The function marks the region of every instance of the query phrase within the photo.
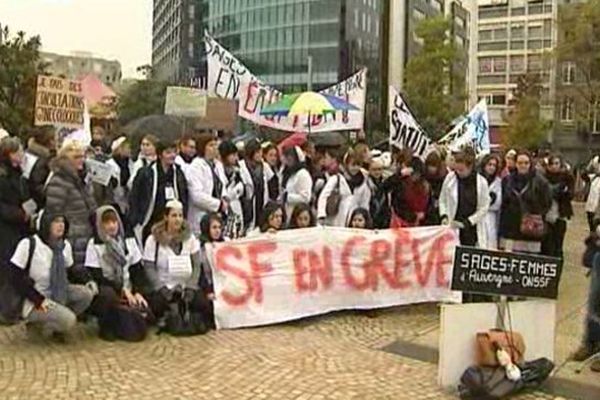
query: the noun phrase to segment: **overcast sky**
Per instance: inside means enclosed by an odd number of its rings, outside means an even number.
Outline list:
[[[73,51],[89,51],[102,58],[115,59],[121,62],[124,77],[136,77],[135,67],[151,63],[152,13],[152,0],[0,0],[0,24],[9,26],[12,32],[23,30],[29,35],[39,34],[42,39],[43,50],[63,54],[69,54]]]

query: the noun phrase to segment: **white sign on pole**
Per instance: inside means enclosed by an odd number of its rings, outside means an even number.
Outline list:
[[[477,155],[490,153],[490,140],[489,117],[486,99],[483,99],[445,136],[437,143],[443,145],[447,145],[451,151],[456,151],[466,145],[472,145]]]
[[[286,131],[301,132],[309,132],[308,126],[310,122],[310,131],[314,133],[341,130],[362,130],[364,125],[364,111],[366,100],[366,69],[361,70],[347,79],[320,92],[338,97],[357,107],[360,111],[340,112],[325,116],[311,116],[310,121],[308,116],[285,117],[281,116],[264,116],[260,114],[264,107],[281,99],[283,95],[280,91],[264,83],[253,74],[234,56],[206,33],[205,38],[205,44],[208,66],[208,93],[213,96],[239,101],[238,116],[260,125]]]
[[[215,244],[206,248],[212,269],[215,294],[215,317],[218,328],[232,328],[272,324],[343,309],[367,309],[425,302],[461,302],[461,294],[450,290],[450,279],[452,275],[452,254],[458,242],[457,232],[448,227],[432,227],[377,231],[322,227],[290,231],[281,231],[276,234]]]
[[[389,103],[390,145],[401,149],[408,148],[412,150],[414,155],[420,158],[424,158],[428,153],[431,148],[431,141],[422,128],[415,119],[401,95],[394,87],[390,85],[388,99]]]
[[[181,87],[167,87],[165,106],[165,114],[170,115],[193,118],[201,118],[206,116],[207,104],[207,100],[206,91],[200,89]]]

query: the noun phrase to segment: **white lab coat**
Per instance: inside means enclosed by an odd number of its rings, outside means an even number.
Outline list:
[[[502,180],[497,176],[494,181],[489,186],[489,193],[495,193],[496,199],[494,203],[490,205],[487,213],[485,217],[485,221],[487,229],[487,238],[488,246],[487,248],[495,250],[498,248],[498,236],[500,212],[502,201]]]
[[[117,185],[114,190],[114,199],[115,203],[119,206],[121,212],[126,214],[128,209],[129,203],[129,194],[130,190],[127,186],[128,182],[123,183],[126,186],[122,186],[121,177],[121,168],[113,158],[111,158],[105,163],[111,166],[113,170],[112,175],[117,181]],[[130,174],[130,178],[133,175],[134,165],[133,161],[129,161],[128,166]]]
[[[217,174],[224,185],[223,192],[223,197],[227,199],[229,203],[229,211],[234,213],[241,218],[243,217],[242,212],[241,198],[243,197],[245,188],[244,187],[244,183],[240,180],[233,180],[231,181],[227,178],[223,164],[220,162],[216,162],[216,168]]]
[[[311,175],[305,168],[299,170],[287,180],[286,184],[282,192],[286,194],[285,209],[285,213],[288,224],[295,207],[300,204],[311,204],[313,181]]]
[[[347,227],[351,216],[355,209],[362,208],[369,210],[371,191],[368,184],[368,177],[365,176],[364,183],[352,192],[346,178],[341,174],[337,174],[328,178],[326,183],[318,198],[317,207],[317,219],[325,219],[325,226]],[[338,213],[334,216],[328,217],[326,211],[327,200],[330,195],[337,187],[339,180],[339,191],[341,198]]]
[[[476,212],[468,218],[471,224],[476,226],[478,241],[478,246],[484,248],[488,248],[488,236],[486,218],[489,208],[490,199],[489,194],[489,187],[487,182],[483,176],[477,174],[477,203]],[[446,177],[443,183],[439,200],[440,212],[440,216],[447,216],[449,222],[453,222],[456,215],[458,204],[458,179],[456,173],[450,172]]]
[[[200,222],[203,216],[209,212],[215,212],[219,211],[223,195],[222,191],[217,197],[213,197],[214,184],[212,168],[204,158],[195,158],[188,168],[188,173],[185,174],[188,185],[189,199],[188,214],[187,218],[193,232],[196,234],[200,234]]]

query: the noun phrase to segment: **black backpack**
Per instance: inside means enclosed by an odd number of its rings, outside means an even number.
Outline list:
[[[25,298],[19,292],[15,287],[11,276],[17,272],[10,269],[16,268],[7,263],[0,265],[0,275],[4,275],[0,287],[0,325],[12,325],[17,323],[21,320]],[[23,273],[28,277],[34,252],[35,252],[36,242],[35,237],[32,236],[28,238],[29,244],[28,259]]]
[[[117,339],[129,342],[138,342],[144,340],[147,335],[148,329],[147,317],[138,310],[124,305],[120,305],[111,308],[98,320],[100,337],[110,341]]]
[[[208,332],[208,328],[204,320],[202,313],[191,310],[190,304],[183,299],[171,303],[169,309],[166,314],[166,323],[159,333],[165,332],[175,336],[188,336],[201,335]]]

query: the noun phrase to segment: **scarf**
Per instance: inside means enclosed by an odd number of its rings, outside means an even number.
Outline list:
[[[63,239],[55,243],[50,246],[53,252],[52,263],[50,273],[50,283],[51,299],[56,302],[62,305],[66,305],[67,299],[67,292],[68,284],[67,273],[64,255],[65,243]]]
[[[363,184],[365,180],[365,177],[363,173],[359,171],[357,174],[351,176],[345,172],[344,175],[352,192]]]
[[[119,286],[123,286],[123,273],[124,269],[127,265],[127,256],[125,248],[125,243],[121,237],[116,238],[108,237],[104,240],[106,250],[102,258],[114,269],[114,280]]]

